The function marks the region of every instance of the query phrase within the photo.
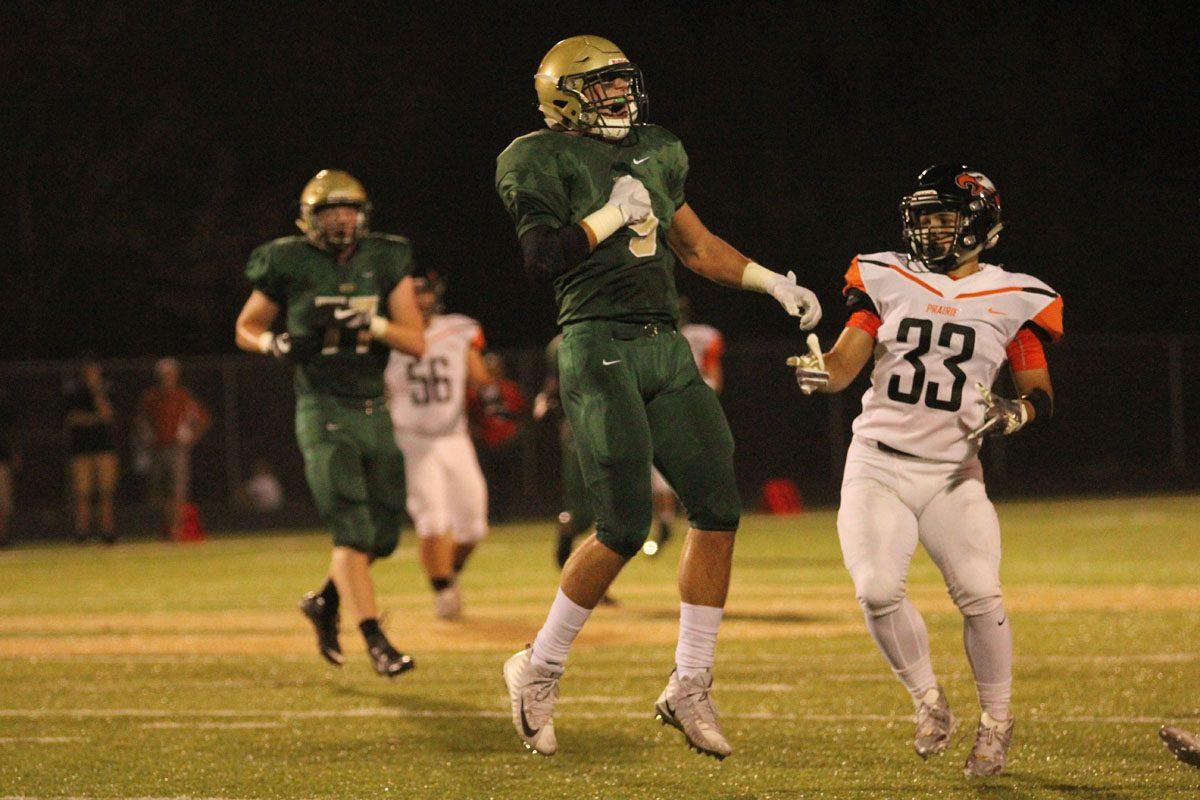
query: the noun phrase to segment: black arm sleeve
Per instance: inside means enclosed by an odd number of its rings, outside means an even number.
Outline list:
[[[576,224],[555,229],[548,226],[536,226],[520,237],[525,270],[532,279],[539,282],[551,282],[560,275],[583,261],[589,253],[588,235],[580,225]]]
[[[857,288],[851,287],[846,289],[845,293],[847,313],[852,315],[855,312],[864,310],[868,311],[878,317],[879,314],[871,298],[864,292]]]

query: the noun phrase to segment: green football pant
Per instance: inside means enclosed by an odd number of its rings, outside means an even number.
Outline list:
[[[593,526],[595,520],[584,477],[573,432],[569,423],[564,423],[561,439],[563,506],[560,521],[566,522],[577,534]]]
[[[563,403],[574,432],[581,468],[596,517],[597,535],[601,542],[624,557],[633,557],[647,537],[651,516],[650,463],[655,464],[680,497],[693,527],[713,531],[736,531],[741,508],[733,470],[733,439],[715,392],[703,382],[684,337],[668,324],[649,325],[609,322],[583,322],[566,326],[557,358]]]
[[[369,402],[335,399],[329,395],[297,397],[296,418],[297,439],[304,458],[306,478],[321,517],[332,533],[335,546],[347,547],[374,557],[388,556],[396,549],[405,502],[404,459],[395,442],[390,417],[383,399]]]

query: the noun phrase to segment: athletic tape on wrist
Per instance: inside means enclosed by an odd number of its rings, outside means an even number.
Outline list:
[[[755,291],[766,294],[770,294],[773,286],[777,279],[782,278],[783,276],[766,268],[755,262],[751,261],[746,265],[742,277],[742,288],[751,291]]]
[[[597,244],[605,240],[622,228],[626,224],[624,215],[618,207],[610,204],[606,204],[596,211],[584,218],[581,222],[594,236]]]
[[[384,317],[377,315],[371,319],[369,328],[370,334],[374,339],[382,339],[385,337],[390,325],[389,321]]]

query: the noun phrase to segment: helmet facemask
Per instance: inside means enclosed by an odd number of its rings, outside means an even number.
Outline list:
[[[335,255],[339,255],[357,243],[368,231],[369,213],[370,209],[369,204],[354,202],[328,202],[318,205],[301,207],[302,228],[308,238],[314,245]],[[336,223],[327,223],[319,218],[322,211],[334,208],[351,208],[355,210],[355,223],[351,232],[346,233],[343,225]]]
[[[997,215],[990,214],[985,202],[977,198],[964,203],[959,196],[949,196],[929,189],[917,191],[903,199],[900,206],[905,241],[910,254],[934,272],[941,273],[949,272],[995,244],[1002,226]]]
[[[601,68],[561,77],[558,82],[559,90],[576,99],[580,107],[576,125],[580,131],[613,142],[623,140],[634,126],[644,123],[648,107],[648,97],[645,92],[643,76],[639,68],[627,61]]]

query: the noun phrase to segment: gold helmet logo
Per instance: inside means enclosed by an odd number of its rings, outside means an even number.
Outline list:
[[[364,188],[358,180],[345,171],[325,169],[319,172],[306,184],[301,193],[299,205],[299,217],[295,224],[316,247],[337,253],[351,245],[366,233],[371,206]],[[350,206],[358,210],[356,227],[352,238],[330,237],[322,231],[315,218],[319,210],[333,206]]]
[[[539,107],[548,125],[578,131],[611,140],[621,140],[634,125],[643,124],[647,116],[648,102],[641,70],[632,64],[616,44],[602,37],[586,35],[568,38],[555,45],[544,57],[534,78]]]

